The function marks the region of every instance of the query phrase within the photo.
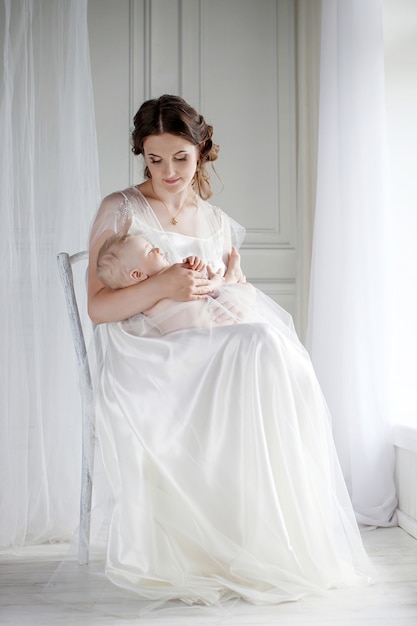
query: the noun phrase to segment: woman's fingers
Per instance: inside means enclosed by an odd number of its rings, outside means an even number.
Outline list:
[[[240,320],[240,309],[232,305],[230,301],[224,302],[222,298],[222,300],[219,307],[218,305],[214,306],[211,313],[211,317],[214,325],[221,325],[234,324]]]
[[[192,293],[192,299],[201,299],[206,298],[210,294],[212,290],[212,286],[210,282],[206,277],[201,279],[196,279]]]
[[[168,284],[168,295],[163,296],[178,301],[185,301],[201,299],[205,298],[211,292],[212,288],[210,283],[204,272],[192,270],[187,268],[182,264],[175,264],[164,271],[162,275]]]

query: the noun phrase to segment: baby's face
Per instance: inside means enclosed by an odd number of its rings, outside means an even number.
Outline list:
[[[164,253],[161,252],[159,248],[154,247],[145,239],[141,236],[138,235],[131,238],[129,242],[129,262],[132,267],[130,269],[137,269],[149,276],[156,274],[164,268],[168,266],[168,262],[165,257]]]

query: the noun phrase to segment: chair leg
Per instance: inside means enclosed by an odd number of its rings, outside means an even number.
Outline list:
[[[66,253],[60,253],[57,257],[59,270],[64,289],[74,346],[76,354],[80,379],[80,385],[82,409],[82,457],[81,480],[80,515],[78,560],[81,565],[87,564],[89,559],[89,551],[91,516],[93,466],[94,460],[94,406],[91,376],[84,336],[74,285],[72,264],[80,260],[87,259],[89,254],[85,251],[70,256]]]
[[[90,528],[91,522],[92,483],[90,469],[83,458],[81,486],[80,509],[79,545],[78,548],[78,561],[80,565],[86,565],[89,560]]]

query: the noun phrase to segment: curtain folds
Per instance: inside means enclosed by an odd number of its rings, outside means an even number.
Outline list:
[[[66,539],[77,525],[80,464],[80,406],[69,327],[56,262],[56,254],[64,249],[71,253],[86,247],[89,225],[99,200],[98,165],[87,27],[87,0],[1,0],[0,11],[2,30],[0,41],[3,57],[0,115],[0,142],[1,283],[2,293],[0,347],[1,360],[0,461],[0,546],[11,546]]]
[[[417,189],[415,171],[415,162],[417,155],[417,119],[415,113],[417,106],[417,3],[406,0],[384,0],[384,20],[385,64],[388,136],[391,178],[391,204],[390,245],[392,254],[391,275],[391,294],[393,313],[392,351],[391,368],[391,412],[393,422],[417,429],[417,404],[416,383],[417,361],[417,334],[415,324],[417,317],[417,252],[416,245],[417,223]]]
[[[297,289],[297,326],[300,339],[304,342],[307,325],[308,311],[308,301],[315,202],[316,194],[318,128],[319,102],[321,22],[321,0],[295,0],[296,30],[297,116]]]
[[[318,166],[307,343],[333,417],[333,431],[344,474],[359,522],[366,525],[387,525],[395,523],[396,498],[393,477],[393,449],[389,441],[388,399],[390,348],[389,258],[388,170],[387,166],[382,6],[379,0],[323,0],[320,85]]]

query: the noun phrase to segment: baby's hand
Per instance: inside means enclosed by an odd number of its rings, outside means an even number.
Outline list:
[[[207,268],[205,264],[199,257],[195,256],[190,256],[183,260],[183,266],[187,268],[187,269],[191,269],[195,271],[203,271]]]
[[[216,273],[208,264],[207,269],[207,274],[213,291],[211,295],[214,297],[216,297],[215,291],[224,285],[225,283],[222,273],[222,269],[219,269]]]

